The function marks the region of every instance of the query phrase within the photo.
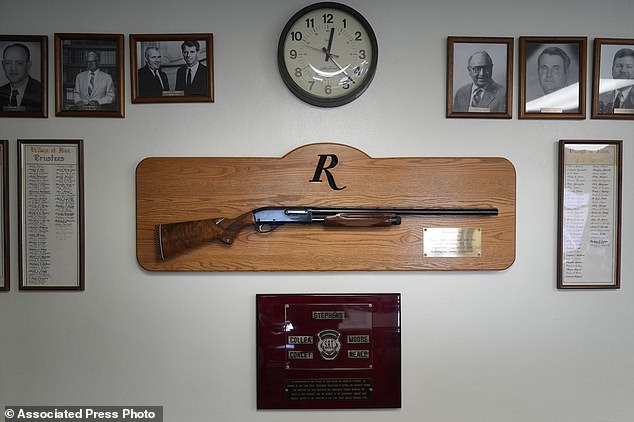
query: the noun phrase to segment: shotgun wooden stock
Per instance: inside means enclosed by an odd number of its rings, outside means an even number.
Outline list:
[[[168,259],[184,251],[215,240],[219,240],[227,244],[232,244],[241,229],[249,225],[255,224],[253,213],[249,211],[234,219],[222,218],[216,218],[156,225],[156,239],[157,253],[159,260],[163,260]]]

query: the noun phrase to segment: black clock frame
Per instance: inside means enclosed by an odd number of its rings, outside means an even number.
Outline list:
[[[378,61],[378,44],[376,36],[369,22],[356,10],[346,5],[334,2],[319,2],[305,7],[293,15],[286,24],[281,33],[278,44],[277,56],[278,68],[283,81],[289,90],[298,98],[307,103],[320,107],[337,107],[351,102],[364,93],[372,81],[376,72]],[[328,8],[337,9],[349,14],[360,22],[369,37],[373,52],[367,76],[365,78],[356,89],[349,93],[339,97],[330,99],[315,96],[308,93],[297,85],[288,71],[285,64],[284,45],[291,27],[302,17],[306,14],[315,10],[324,8]]]

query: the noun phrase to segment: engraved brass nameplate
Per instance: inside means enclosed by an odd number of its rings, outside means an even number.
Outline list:
[[[481,252],[482,236],[480,228],[425,228],[423,231],[423,253],[425,257],[481,257]]]

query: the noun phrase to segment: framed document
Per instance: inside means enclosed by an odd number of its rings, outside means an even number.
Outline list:
[[[47,117],[48,90],[47,85],[48,78],[47,68],[48,56],[47,51],[48,37],[37,35],[0,35],[0,53],[2,57],[2,66],[3,70],[0,74],[0,117]]]
[[[448,61],[447,72],[447,100],[446,117],[451,118],[511,118],[512,114],[513,72],[513,38],[487,37],[447,37],[447,57]]]
[[[520,58],[519,119],[585,119],[586,48],[587,44],[587,37],[519,37]]]
[[[84,290],[84,259],[83,140],[18,140],[19,240],[19,289],[24,290]]]
[[[560,140],[559,145],[559,196],[558,219],[558,272],[557,285],[559,289],[574,288],[605,288],[618,289],[620,285],[620,244],[622,169],[622,141],[592,141]]]
[[[0,276],[0,291],[6,291],[10,289],[9,264],[9,220],[8,187],[8,140],[0,140],[0,199],[2,206],[0,212],[0,257],[1,261]]]
[[[300,409],[401,408],[400,294],[385,294],[257,295],[257,409]]]
[[[156,34],[130,34],[130,54],[132,103],[198,102],[214,102],[213,53],[213,34],[207,33],[192,34],[164,35]]]
[[[593,84],[592,119],[634,119],[634,39],[621,39],[595,38],[594,43],[594,61]]]
[[[55,92],[56,116],[93,117],[124,117],[124,108],[125,104],[123,67],[124,59],[123,34],[55,34]]]

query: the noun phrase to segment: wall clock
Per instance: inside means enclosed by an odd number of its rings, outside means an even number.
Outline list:
[[[346,5],[330,2],[321,2],[307,6],[291,17],[281,33],[278,45],[278,66],[283,81],[293,94],[307,103],[322,107],[334,107],[346,104],[357,98],[367,89],[375,74],[378,60],[378,46],[375,34],[367,20],[357,11]]]

